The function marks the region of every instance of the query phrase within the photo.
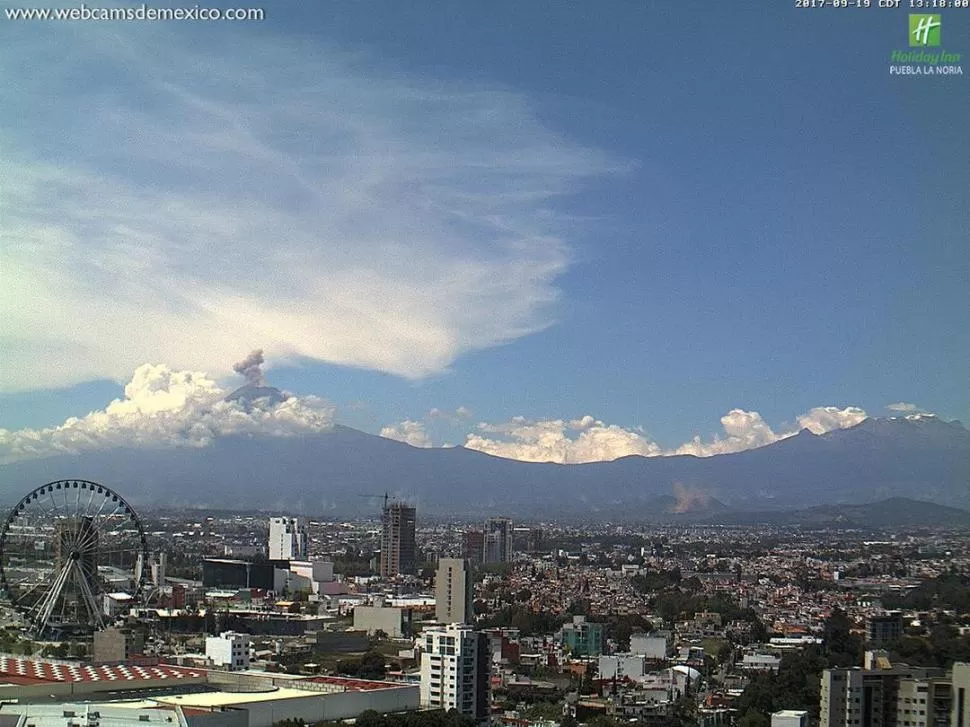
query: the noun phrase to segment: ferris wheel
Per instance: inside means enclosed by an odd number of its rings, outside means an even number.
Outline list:
[[[146,535],[137,514],[122,497],[108,487],[86,480],[60,480],[40,486],[24,496],[9,514],[0,533],[0,586],[4,596],[23,616],[28,630],[36,639],[86,634],[109,624],[117,609],[136,602],[144,585],[144,564],[148,562]]]

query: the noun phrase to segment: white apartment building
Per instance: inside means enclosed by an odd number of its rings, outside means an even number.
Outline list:
[[[454,709],[480,723],[486,723],[489,718],[489,673],[490,655],[487,636],[468,626],[454,624],[423,630],[418,642],[422,647],[420,697],[422,706],[447,710]]]
[[[248,635],[229,631],[223,632],[218,636],[207,636],[205,642],[205,655],[216,665],[231,671],[247,670],[251,663],[253,647]]]
[[[269,522],[268,560],[303,560],[307,557],[308,537],[305,523],[301,523],[298,518],[272,517]]]

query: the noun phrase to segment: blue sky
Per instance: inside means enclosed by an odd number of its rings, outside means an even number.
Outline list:
[[[891,77],[889,53],[908,46],[906,9],[803,10],[790,3],[330,2],[307,4],[272,0],[263,23],[0,23],[4,83],[0,93],[0,133],[7,169],[0,170],[6,322],[0,324],[0,428],[47,428],[107,406],[141,363],[204,372],[232,389],[231,363],[263,347],[270,383],[298,394],[324,397],[336,406],[335,420],[376,433],[409,421],[421,444],[463,443],[469,433],[515,437],[515,423],[583,433],[562,423],[592,415],[597,433],[641,436],[667,450],[692,439],[732,436],[719,419],[734,410],[759,413],[776,434],[797,430],[799,416],[818,407],[855,407],[882,416],[888,406],[970,420],[970,244],[969,78]],[[943,47],[970,59],[970,14],[943,12]]]

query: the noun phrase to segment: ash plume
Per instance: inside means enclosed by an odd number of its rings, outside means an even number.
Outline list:
[[[711,499],[709,495],[701,491],[678,482],[673,484],[674,495],[677,500],[672,512],[680,514],[691,512],[697,510],[702,510],[708,507]]]
[[[233,365],[233,370],[244,377],[250,385],[259,387],[265,385],[265,379],[261,367],[265,360],[262,349],[255,349],[245,359]]]

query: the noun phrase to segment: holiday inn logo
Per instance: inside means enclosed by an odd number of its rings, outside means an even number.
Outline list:
[[[941,47],[941,14],[910,14],[908,22],[909,49],[899,48],[891,51],[889,57],[890,62],[889,74],[893,76],[962,76],[961,53],[949,51]]]
[[[909,46],[914,47],[939,47],[941,43],[941,14],[909,14]]]

